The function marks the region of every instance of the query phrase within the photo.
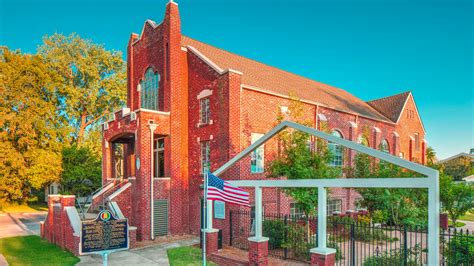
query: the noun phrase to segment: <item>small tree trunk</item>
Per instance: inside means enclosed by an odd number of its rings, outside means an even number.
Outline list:
[[[80,125],[78,134],[77,139],[77,145],[81,147],[82,141],[83,143],[85,130],[87,124],[86,123],[86,116],[87,116],[84,112],[81,116],[81,123]]]

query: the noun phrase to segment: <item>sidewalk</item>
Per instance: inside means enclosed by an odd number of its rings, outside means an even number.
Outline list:
[[[473,232],[474,234],[474,222],[472,221],[457,220],[460,222],[462,222],[466,224],[462,227],[456,229],[460,230],[458,229],[466,230],[466,229],[470,231],[468,232]]]
[[[176,242],[159,244],[152,246],[141,248],[125,251],[116,252],[109,255],[109,265],[113,266],[118,265],[116,266],[145,265],[169,265],[167,254],[167,249],[184,246],[189,246],[200,243],[198,238],[190,238],[174,241]],[[96,254],[92,255],[79,256],[81,261],[75,265],[82,266],[88,265],[97,266],[102,266],[102,257]]]
[[[44,220],[48,212],[35,212],[33,213],[0,213],[0,238],[18,236],[30,235],[34,234],[39,235],[40,231],[40,221]]]

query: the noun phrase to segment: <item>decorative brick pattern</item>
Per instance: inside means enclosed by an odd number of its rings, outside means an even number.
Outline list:
[[[266,241],[255,241],[249,240],[249,265],[268,265],[268,240]]]
[[[218,232],[216,231],[214,232],[206,232],[206,255],[209,256],[214,253],[218,251]]]
[[[334,266],[335,264],[335,255],[337,254],[333,253],[328,255],[319,254],[315,253],[311,253],[311,261],[310,265],[313,266]]]

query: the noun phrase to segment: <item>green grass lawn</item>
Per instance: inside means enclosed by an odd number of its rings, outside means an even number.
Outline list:
[[[0,239],[0,252],[11,266],[20,265],[74,265],[81,260],[75,256],[71,252],[63,250],[59,247],[44,240],[37,236],[22,236],[20,237],[13,237]]]
[[[467,212],[465,215],[460,217],[459,220],[470,221],[474,221],[474,213]]]
[[[456,228],[465,226],[466,224],[462,222],[457,221],[455,226]],[[453,225],[451,220],[450,222],[449,220],[448,225],[451,226]]]
[[[169,262],[171,266],[197,266],[202,265],[202,258],[201,249],[192,246],[190,247],[181,247],[169,249],[167,251]],[[209,261],[208,260],[208,265],[217,265]]]

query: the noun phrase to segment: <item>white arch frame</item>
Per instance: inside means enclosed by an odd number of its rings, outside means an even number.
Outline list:
[[[269,187],[313,187],[318,188],[318,211],[318,224],[317,228],[318,232],[318,247],[311,251],[321,253],[334,252],[327,247],[326,216],[326,188],[330,187],[363,188],[428,188],[428,265],[438,265],[439,261],[439,215],[440,211],[439,194],[439,172],[431,168],[412,162],[408,161],[384,152],[344,139],[339,138],[312,128],[308,127],[289,121],[283,121],[255,142],[242,151],[219,168],[212,174],[219,175],[284,129],[289,127],[346,147],[422,174],[427,177],[403,178],[366,178],[332,179],[288,180],[244,180],[228,181],[237,186],[242,187],[255,187],[255,216],[256,224],[254,241],[264,240],[262,233],[262,188]],[[212,206],[208,200],[207,219],[207,231],[212,228]]]

